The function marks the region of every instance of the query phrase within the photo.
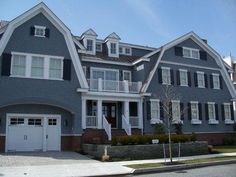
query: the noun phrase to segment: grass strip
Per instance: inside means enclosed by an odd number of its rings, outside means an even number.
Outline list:
[[[220,157],[206,158],[190,160],[186,160],[180,161],[178,162],[179,166],[181,164],[197,164],[207,162],[223,161],[226,160],[236,160],[236,156],[223,156],[225,157]],[[166,165],[165,163],[148,163],[144,164],[140,164],[126,165],[128,167],[138,169],[138,168],[142,168],[157,167],[170,166],[170,164]]]
[[[215,153],[229,153],[236,152],[236,146],[213,146],[212,152]]]

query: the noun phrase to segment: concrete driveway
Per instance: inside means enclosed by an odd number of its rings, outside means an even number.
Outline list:
[[[68,152],[64,151],[66,152],[41,152],[13,153],[4,153],[0,154],[0,167],[19,166],[30,166],[47,165],[51,165],[70,164],[82,164],[95,163],[99,163],[99,161],[94,160],[75,152]]]

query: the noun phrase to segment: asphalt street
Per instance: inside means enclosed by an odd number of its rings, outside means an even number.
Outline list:
[[[236,177],[236,164],[231,164],[229,165],[225,165],[215,166],[200,168],[185,170],[170,172],[161,173],[149,174],[136,175],[134,176],[141,177]]]

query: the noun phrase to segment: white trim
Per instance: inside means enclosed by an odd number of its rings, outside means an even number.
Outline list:
[[[8,127],[9,121],[11,117],[15,117],[34,118],[43,118],[43,121],[45,121],[45,117],[46,119],[51,118],[58,119],[58,123],[57,125],[59,129],[58,138],[59,142],[58,143],[58,150],[61,151],[61,115],[59,114],[37,114],[19,113],[6,113],[6,132],[5,137],[6,135],[5,142],[5,152],[8,152]],[[44,122],[43,128],[43,136],[42,134],[43,142],[43,151],[47,151],[46,146],[46,140],[45,136],[44,136],[46,132],[45,132],[48,125]],[[46,127],[44,126],[46,125]]]
[[[122,70],[122,78],[124,82],[124,73],[129,73],[129,82],[132,82],[132,72],[128,70]]]
[[[110,64],[114,65],[129,66],[134,66],[130,63],[121,62],[111,61],[107,61],[100,58],[95,57],[83,56],[82,57],[82,61],[89,62],[97,63]]]
[[[190,57],[187,56],[184,56],[184,54],[183,55],[184,58],[197,59],[200,60],[200,53],[199,53],[199,49],[190,48],[190,47],[182,47],[183,48],[183,51],[185,49],[185,50],[189,50],[190,51]],[[193,57],[192,53],[194,51],[198,52],[198,56],[199,58],[195,58],[195,57]],[[184,52],[183,53],[184,53]]]
[[[190,104],[198,104],[200,102],[196,101],[190,101]]]
[[[84,46],[76,39],[77,38],[73,36],[72,38],[74,42],[81,50],[86,52],[86,50]]]
[[[0,41],[0,56],[1,56],[13,32],[15,28],[16,28],[22,24],[36,15],[40,13],[44,14],[52,24],[54,24],[58,29],[64,36],[71,58],[72,61],[74,65],[76,74],[78,78],[80,84],[82,88],[88,88],[88,84],[82,70],[81,62],[77,53],[75,47],[70,30],[64,24],[50,9],[42,2],[40,3],[24,13],[16,18],[10,22],[9,23],[7,28],[2,37]]]
[[[149,62],[151,60],[148,58],[141,58],[137,60],[132,63],[132,65],[135,65],[141,62]]]
[[[105,79],[106,77],[106,72],[104,71],[115,71],[117,74],[116,78],[117,76],[116,81],[119,81],[119,69],[110,69],[106,68],[94,67],[90,67],[90,78],[93,79],[94,79],[93,76],[93,71],[96,70],[103,71],[104,73],[104,80],[107,80]]]
[[[180,63],[169,61],[160,61],[160,63],[170,64],[174,65],[183,66],[196,68],[205,69],[213,70],[220,71],[220,69],[218,68],[214,68],[202,66],[199,66],[190,64]]]
[[[140,71],[144,69],[144,64],[142,64],[136,67],[136,71]]]
[[[45,34],[46,34],[45,31],[46,27],[44,26],[34,25],[34,36],[37,37],[41,37],[45,38],[46,37]],[[41,30],[42,28],[43,32],[43,35],[37,35],[36,32],[39,28]]]
[[[142,91],[145,92],[146,92],[154,75],[156,70],[163,55],[166,50],[182,42],[187,39],[191,38],[194,41],[200,46],[207,51],[208,51],[209,55],[213,56],[213,58],[215,58],[217,63],[221,69],[220,71],[229,90],[232,97],[235,98],[236,96],[235,88],[234,87],[226,69],[224,66],[223,61],[220,55],[206,43],[202,41],[202,39],[193,32],[190,32],[180,37],[175,40],[168,43],[162,47],[161,52],[154,67],[151,71],[149,75],[146,83],[143,87]],[[152,52],[152,55],[160,51],[156,50],[155,52]]]

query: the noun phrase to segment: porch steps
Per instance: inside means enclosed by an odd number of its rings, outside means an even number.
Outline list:
[[[124,129],[112,129],[111,134],[112,132],[112,137],[123,136],[127,136],[127,135]]]
[[[91,129],[87,128],[89,129],[85,129],[83,134],[82,137],[82,141],[83,143],[94,144],[104,144],[108,143],[108,137],[104,129]]]

